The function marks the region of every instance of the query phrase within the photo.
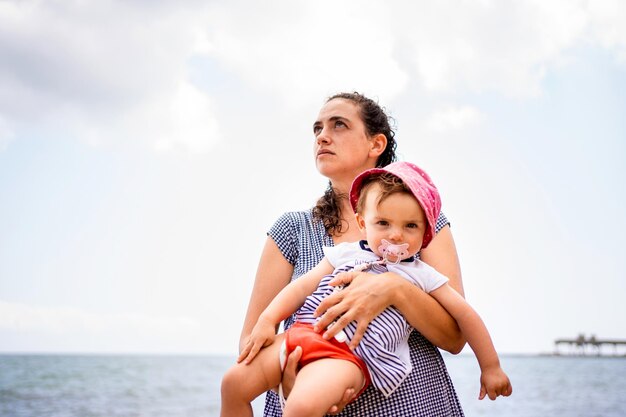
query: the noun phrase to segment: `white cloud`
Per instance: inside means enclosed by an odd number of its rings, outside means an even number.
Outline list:
[[[57,308],[33,306],[24,304],[4,302],[0,301],[0,329],[7,330],[19,330],[40,331],[58,333],[88,330],[98,332],[116,329],[123,329],[144,332],[162,331],[167,332],[174,332],[189,329],[197,330],[201,325],[192,319],[183,317],[152,317],[134,313],[98,314],[74,308],[62,307]]]
[[[181,80],[178,86],[170,91],[162,91],[159,96],[130,108],[123,114],[117,115],[113,118],[103,118],[86,115],[82,121],[78,115],[74,116],[76,126],[80,126],[79,131],[83,139],[95,145],[112,142],[111,133],[115,131],[115,139],[117,143],[123,143],[127,141],[143,143],[149,148],[162,152],[179,149],[193,153],[203,153],[208,151],[221,139],[217,120],[214,114],[214,107],[209,97],[192,84],[185,80]]]
[[[589,0],[588,7],[592,24],[592,35],[603,47],[615,50],[619,59],[622,63],[626,63],[626,3],[620,0]]]
[[[152,136],[158,138],[156,145],[158,150],[168,150],[176,143],[184,145],[187,149],[197,152],[207,151],[216,142],[219,135],[216,118],[212,115],[212,106],[207,96],[199,91],[196,87],[189,83],[181,83],[172,99],[166,101],[169,105],[162,106],[161,110],[165,109],[167,113],[162,115],[165,121],[170,117],[168,131],[164,132],[156,132]],[[158,107],[154,112],[150,112],[149,115],[158,114]]]
[[[468,106],[457,107],[449,106],[444,109],[434,112],[430,117],[426,124],[427,128],[433,132],[442,133],[453,130],[458,130],[473,126],[477,126],[483,122],[485,116],[476,108]]]
[[[579,38],[585,29],[586,15],[581,6],[570,2],[496,2],[492,1],[474,2],[443,1],[443,2],[412,3],[399,13],[399,36],[406,37],[407,53],[412,61],[417,75],[428,90],[436,92],[451,92],[461,90],[480,91],[493,91],[510,96],[525,97],[539,94],[546,68],[560,59],[561,54]]]
[[[306,101],[310,97],[317,100],[326,93],[353,88],[379,92],[385,102],[400,94],[408,85],[411,78],[431,92],[490,91],[513,97],[532,97],[541,94],[543,79],[549,70],[567,60],[570,49],[590,40],[623,55],[626,45],[624,5],[618,1],[529,0],[520,2],[446,0],[438,2],[325,2],[266,2],[263,8],[246,7],[236,2],[214,7],[209,34],[213,48],[210,54],[251,85],[266,92],[273,92],[290,102]]]
[[[24,348],[19,337],[15,340],[8,336],[11,332],[44,340],[51,334],[59,343],[60,350],[73,351],[89,351],[95,340],[101,351],[139,351],[143,352],[164,351],[163,347],[183,352],[207,350],[208,340],[204,340],[206,325],[188,317],[158,317],[135,313],[95,313],[69,307],[44,307],[0,301],[0,332],[2,332],[4,341],[0,344],[0,351],[15,346]],[[27,350],[34,349],[30,346]]]
[[[9,125],[5,118],[0,114],[0,153],[7,148],[10,142],[14,139],[15,135],[14,131]]]
[[[23,1],[19,2],[3,2],[3,11],[0,15],[0,53],[3,57],[0,68],[0,111],[17,126],[28,126],[65,135],[70,134],[93,143],[144,141],[151,147],[162,149],[181,146],[195,152],[205,151],[218,140],[216,116],[207,96],[190,82],[187,65],[190,58],[207,50],[206,36],[199,29],[206,20],[201,6],[173,8],[165,4],[159,5],[109,1],[94,3],[56,1],[52,2]]]
[[[531,97],[541,94],[542,82],[548,70],[566,60],[569,50],[583,41],[603,45],[626,62],[626,5],[618,0],[568,1],[468,1],[446,0],[438,2],[322,1],[318,2],[273,0],[256,6],[245,1],[170,3],[106,1],[102,2],[11,0],[0,3],[0,112],[17,137],[26,128],[73,135],[95,144],[125,144],[139,142],[150,149],[165,150],[181,148],[193,152],[205,152],[229,132],[218,129],[217,107],[223,104],[193,84],[190,78],[190,60],[201,55],[230,76],[244,92],[277,99],[288,106],[317,105],[325,95],[341,90],[357,89],[388,103],[414,83],[433,93],[490,92],[517,97]],[[196,77],[213,79],[209,71]]]
[[[374,91],[386,100],[400,93],[407,85],[409,77],[398,61],[394,35],[384,23],[391,10],[384,5],[373,1],[348,1],[336,2],[326,0],[315,2],[295,2],[276,1],[264,2],[262,7],[250,7],[249,3],[230,3],[213,8],[210,36],[214,49],[210,54],[252,85],[266,92],[274,92],[289,103],[301,104],[311,100],[316,103],[326,94],[342,90]]]

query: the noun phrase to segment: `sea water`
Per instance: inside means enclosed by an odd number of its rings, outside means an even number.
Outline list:
[[[30,355],[0,355],[0,417],[210,417],[219,415],[219,389],[221,376],[233,362],[233,358],[214,356]],[[445,354],[444,358],[465,412],[466,416],[531,417],[557,416],[568,417],[626,417],[626,358],[527,356],[501,356],[502,364],[512,381],[514,390],[512,397],[478,401],[479,383],[479,369],[473,356],[454,356]],[[262,415],[262,398],[254,403],[255,415]]]

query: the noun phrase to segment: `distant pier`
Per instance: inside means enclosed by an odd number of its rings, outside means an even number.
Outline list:
[[[626,357],[626,340],[608,339],[600,339],[593,335],[587,338],[584,334],[580,334],[574,339],[559,339],[555,340],[555,355],[597,356],[607,356]],[[565,352],[563,350],[565,346]]]

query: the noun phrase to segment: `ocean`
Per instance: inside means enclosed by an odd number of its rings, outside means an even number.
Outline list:
[[[230,357],[207,356],[78,355],[0,355],[0,417],[211,417],[219,415],[219,389],[221,376],[234,359]],[[512,397],[478,401],[479,383],[479,369],[473,356],[463,355],[455,356],[444,354],[445,360],[467,417],[482,416],[497,417],[626,417],[626,358],[557,356],[501,356],[502,363],[512,382],[514,390]],[[262,398],[254,403],[255,415],[262,415]]]

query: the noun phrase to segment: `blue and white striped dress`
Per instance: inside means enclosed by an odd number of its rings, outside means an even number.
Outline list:
[[[414,329],[408,339],[411,371],[393,394],[387,398],[372,385],[355,401],[347,405],[339,415],[354,417],[389,416],[400,417],[463,416],[463,412],[439,350]],[[292,280],[298,278],[319,263],[324,256],[323,246],[334,246],[332,237],[327,234],[321,222],[315,221],[310,211],[284,213],[273,225],[268,234],[276,243],[283,255],[294,267]],[[277,394],[269,390],[266,399],[264,417],[281,417],[282,413]],[[442,213],[437,222],[437,231],[449,223]],[[295,315],[285,320],[284,327],[289,328],[295,320]]]
[[[389,307],[374,319],[369,325],[355,352],[367,365],[373,385],[382,392],[385,397],[389,397],[400,385],[409,374],[412,368],[409,355],[408,338],[413,329],[397,308]],[[335,269],[334,273],[323,278],[315,291],[307,297],[303,305],[296,313],[296,322],[314,324],[318,319],[313,315],[323,299],[333,293],[334,288],[328,284],[336,274],[350,270],[359,264],[375,262],[379,260],[364,240],[359,242],[343,243],[333,247],[324,247],[325,257]],[[428,293],[447,283],[449,279],[418,259],[410,258],[397,264],[381,265],[376,264],[364,270],[371,273],[395,272]],[[356,323],[352,322],[344,329],[348,339],[352,339],[356,330]]]

